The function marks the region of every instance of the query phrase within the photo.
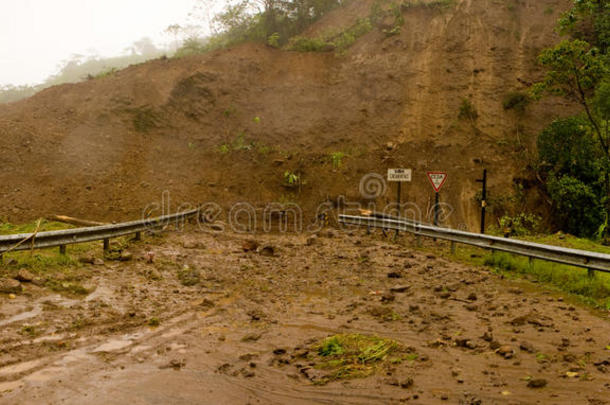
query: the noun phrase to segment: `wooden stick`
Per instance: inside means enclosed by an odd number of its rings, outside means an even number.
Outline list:
[[[48,218],[53,221],[65,223],[78,226],[97,226],[106,225],[106,223],[81,219],[67,216],[59,215],[53,215]]]

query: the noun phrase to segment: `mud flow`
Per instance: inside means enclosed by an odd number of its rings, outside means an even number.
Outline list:
[[[35,282],[22,282],[23,292],[11,300],[7,294],[0,295],[0,403],[7,404],[170,404],[298,404],[302,403],[383,404],[393,403],[518,404],[605,404],[610,397],[610,327],[607,314],[597,313],[531,283],[502,280],[488,270],[456,264],[414,248],[407,236],[392,244],[378,233],[368,236],[359,230],[346,233],[324,231],[317,235],[236,235],[191,229],[131,245],[132,259],[121,262],[108,261],[85,265],[82,282],[89,294],[57,294]]]

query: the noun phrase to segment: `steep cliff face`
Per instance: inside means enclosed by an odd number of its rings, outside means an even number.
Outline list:
[[[0,215],[14,221],[59,213],[113,221],[138,216],[146,205],[160,201],[165,190],[176,203],[214,201],[225,207],[242,200],[261,205],[266,202],[295,200],[310,213],[320,202],[342,195],[360,202],[359,181],[366,173],[385,173],[388,167],[413,167],[415,180],[406,187],[405,198],[427,211],[433,196],[424,172],[443,169],[450,174],[441,198],[455,208],[448,224],[474,228],[478,220],[475,196],[479,186],[475,181],[485,167],[489,169],[492,190],[498,195],[511,194],[515,178],[522,178],[533,136],[556,116],[566,114],[574,108],[557,99],[529,105],[524,114],[502,108],[507,93],[526,90],[541,74],[535,59],[540,50],[558,40],[553,28],[558,14],[569,6],[570,1],[544,0],[489,1],[461,0],[445,8],[419,6],[406,9],[400,34],[387,37],[378,27],[362,37],[345,54],[289,52],[252,44],[178,60],[162,59],[131,67],[106,78],[50,88],[29,99],[0,107],[0,195],[3,200]],[[309,29],[309,36],[339,28],[370,12],[370,2],[360,1],[330,14]],[[299,191],[284,185],[284,172],[297,172],[304,183]],[[478,118],[458,116],[464,99],[470,100]],[[377,199],[379,204],[393,200],[389,190]],[[338,151],[346,156],[333,165],[331,154]]]

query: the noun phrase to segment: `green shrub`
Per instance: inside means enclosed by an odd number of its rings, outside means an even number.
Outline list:
[[[472,103],[469,99],[464,98],[461,103],[458,116],[460,119],[464,119],[475,120],[478,118],[478,113],[476,109]]]

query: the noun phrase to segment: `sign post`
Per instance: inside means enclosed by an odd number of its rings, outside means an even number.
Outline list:
[[[484,169],[482,179],[477,179],[477,182],[482,182],[482,191],[481,212],[481,228],[480,233],[485,235],[486,206],[487,208],[487,169]]]
[[[428,172],[427,174],[435,192],[434,218],[434,226],[438,226],[439,208],[439,193],[441,189],[445,183],[447,179],[447,172]]]
[[[387,180],[390,182],[397,182],[397,204],[399,215],[400,217],[401,192],[401,186],[402,182],[411,182],[412,178],[412,169],[407,169],[401,168],[403,169],[388,169],[388,175]],[[397,236],[400,231],[396,230],[395,236]]]

